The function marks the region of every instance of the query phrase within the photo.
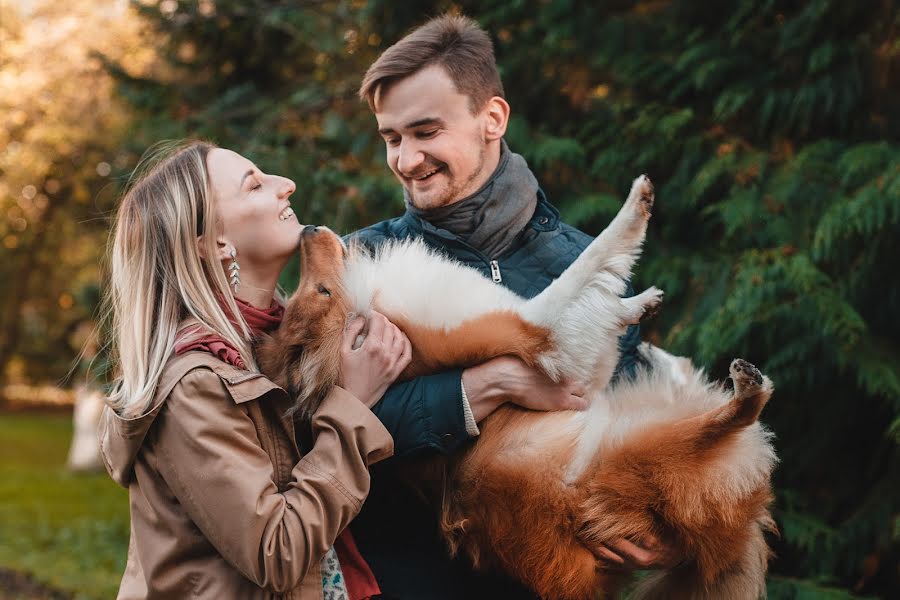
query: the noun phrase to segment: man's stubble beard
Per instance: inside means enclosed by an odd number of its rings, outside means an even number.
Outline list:
[[[469,196],[478,189],[473,189],[468,193],[462,195],[469,187],[481,174],[484,168],[486,151],[486,145],[482,144],[479,148],[479,153],[477,165],[466,179],[466,180],[459,185],[451,185],[443,195],[433,201],[423,204],[420,201],[409,187],[406,188],[408,194],[413,205],[420,210],[426,210],[438,208],[455,203]]]

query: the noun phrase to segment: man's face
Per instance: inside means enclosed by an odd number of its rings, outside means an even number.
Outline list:
[[[488,137],[485,132],[486,110],[474,115],[470,111],[470,98],[458,92],[445,70],[439,66],[431,66],[391,85],[377,98],[375,114],[380,132],[386,144],[388,165],[408,193],[414,206],[423,209],[435,208],[454,203],[474,193],[487,181],[496,166],[496,160],[488,160]]]

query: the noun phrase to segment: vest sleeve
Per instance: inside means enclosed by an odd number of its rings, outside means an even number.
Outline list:
[[[462,394],[462,368],[420,377],[391,386],[373,410],[375,414],[394,438],[396,456],[403,456],[429,451],[449,454],[471,438],[467,430]]]
[[[642,359],[638,349],[641,342],[640,329],[640,324],[633,324],[628,327],[623,335],[619,337],[618,344],[618,348],[620,353],[619,360],[615,368],[613,376],[613,382],[622,377],[628,379],[634,376],[637,368],[642,364]],[[626,290],[622,295],[624,299],[635,295],[634,288],[629,280]]]

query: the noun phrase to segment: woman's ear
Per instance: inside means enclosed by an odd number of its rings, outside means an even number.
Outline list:
[[[484,109],[485,123],[485,130],[484,130],[486,141],[492,141],[502,138],[506,131],[510,113],[510,108],[508,103],[502,98],[498,96],[493,96],[487,103]]]
[[[207,241],[205,236],[201,235],[196,238],[197,250],[202,259],[206,259],[211,252],[215,259],[221,262],[230,259],[233,251],[235,251],[235,247],[221,236],[216,238],[212,250],[208,246]]]

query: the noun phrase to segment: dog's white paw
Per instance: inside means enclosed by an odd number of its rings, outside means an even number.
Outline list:
[[[645,173],[634,179],[627,201],[634,203],[646,218],[649,218],[655,201],[655,189],[650,179]]]

